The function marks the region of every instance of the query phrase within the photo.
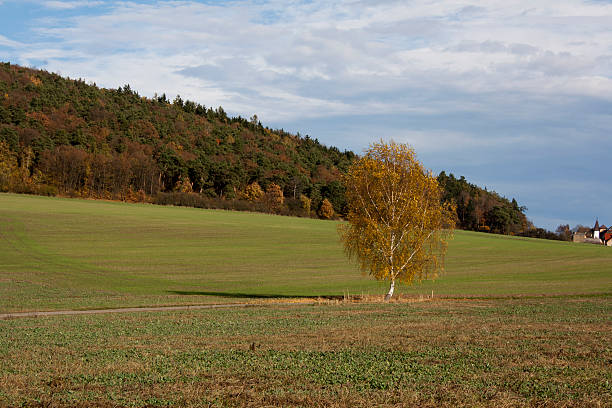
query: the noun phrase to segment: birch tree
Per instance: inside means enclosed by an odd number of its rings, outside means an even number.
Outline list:
[[[370,274],[379,280],[390,280],[390,288],[384,300],[389,300],[393,295],[396,282],[409,284],[436,276],[443,268],[444,257],[455,223],[454,209],[451,205],[441,203],[442,192],[435,177],[420,164],[414,152],[408,145],[391,142],[387,144],[381,141],[370,146],[363,156],[352,165],[342,180],[345,186],[348,209],[347,223],[341,225],[339,230],[347,255],[357,261],[362,271]]]

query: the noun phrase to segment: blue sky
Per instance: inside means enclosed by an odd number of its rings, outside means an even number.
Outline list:
[[[0,0],[0,60],[40,68],[112,88],[128,83],[142,95],[153,96],[155,92],[181,96],[246,118],[256,113],[265,125],[314,136],[324,143],[359,152],[381,138],[412,144],[424,165],[437,173],[444,169],[528,206],[527,216],[537,225],[553,229],[560,223],[592,225],[597,216],[602,223],[612,224],[612,132],[612,5],[609,1],[541,0],[438,1],[428,0],[399,1],[323,0],[297,1],[260,0],[196,1]]]

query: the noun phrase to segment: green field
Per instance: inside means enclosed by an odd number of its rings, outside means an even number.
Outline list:
[[[339,296],[347,293],[355,295],[385,293],[387,284],[363,275],[345,258],[336,233],[337,222],[225,211],[4,194],[0,194],[0,312],[177,304],[186,304],[253,301],[266,298]],[[457,231],[449,249],[446,271],[435,281],[399,289],[403,295],[414,297],[431,295],[453,297],[477,296],[481,297],[577,294],[599,295],[612,293],[612,248]]]
[[[362,275],[345,258],[338,241],[335,222],[243,213],[0,194],[0,312],[233,302],[255,302],[253,307],[245,308],[59,316],[0,320],[0,406],[42,407],[284,406],[359,407],[384,406],[453,407],[607,407],[612,405],[612,248],[457,231],[450,246],[446,271],[438,280],[400,289],[402,301],[387,303],[322,300],[312,305],[285,306],[262,301],[271,298],[316,297],[369,294],[383,296],[387,285]],[[434,290],[434,300],[425,298]]]

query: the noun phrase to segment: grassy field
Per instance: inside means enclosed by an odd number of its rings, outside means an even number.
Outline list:
[[[249,301],[265,298],[337,296],[344,294],[384,294],[387,284],[361,275],[354,265],[347,261],[338,240],[335,222],[258,214],[121,203],[0,194],[0,312],[172,304],[186,304]],[[612,249],[598,246],[519,238],[458,231],[450,245],[446,271],[438,280],[400,289],[405,296],[429,295],[457,297],[480,296],[587,294],[612,294]]]
[[[574,298],[437,300],[410,303],[370,304],[331,303],[312,306],[260,306],[244,309],[49,317],[0,321],[0,406],[264,406],[407,406],[432,407],[485,406],[612,407],[612,334],[610,298],[603,297]]]
[[[503,407],[526,406],[561,407],[612,407],[612,248],[481,234],[458,231],[449,249],[446,271],[438,280],[400,289],[404,300],[388,303],[359,303],[325,300],[312,305],[283,306],[267,302],[247,308],[59,316],[0,320],[0,406],[60,407],[67,406],[215,406],[333,406]],[[338,241],[335,222],[242,213],[0,194],[0,312],[228,302],[257,302],[270,298],[312,297],[385,293],[386,285],[361,274],[345,259]],[[434,290],[436,298],[417,301]]]

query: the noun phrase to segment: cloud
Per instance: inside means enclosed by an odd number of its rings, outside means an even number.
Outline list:
[[[526,95],[548,95],[552,100],[559,95],[611,97],[610,62],[612,55],[607,39],[612,20],[610,5],[567,1],[563,4],[546,0],[534,8],[524,0],[509,6],[500,1],[489,2],[486,7],[465,7],[462,3],[418,1],[408,6],[403,2],[388,1],[372,6],[367,2],[356,1],[291,3],[276,1],[202,4],[196,2],[118,3],[106,14],[78,16],[38,30],[41,35],[55,38],[66,49],[81,51],[94,64],[105,61],[123,64],[125,55],[140,55],[154,66],[168,66],[182,58],[183,64],[175,64],[175,73],[215,84],[227,92],[226,102],[230,111],[246,103],[282,118],[304,114],[300,108],[305,99],[319,101],[319,114],[345,114],[347,109],[359,114],[369,109],[395,109],[400,92],[425,92],[442,102],[449,91],[475,94],[521,92]],[[100,2],[48,1],[45,5],[65,8]],[[567,31],[577,31],[567,24],[572,18],[581,20],[583,29],[568,36]],[[274,101],[283,100],[285,108],[280,112]],[[238,88],[243,98],[231,102]],[[338,101],[353,98],[349,106]],[[261,103],[262,96],[270,102],[269,107]],[[250,101],[243,97],[247,94],[253,95]],[[479,106],[490,106],[489,100]]]
[[[0,35],[0,46],[1,46],[12,48],[16,48],[21,47],[24,45],[22,43],[15,41],[11,40],[8,38],[2,35]]]
[[[86,7],[94,7],[106,4],[104,1],[82,0],[65,1],[61,0],[47,0],[42,2],[43,6],[52,9],[63,10],[67,10]]]

